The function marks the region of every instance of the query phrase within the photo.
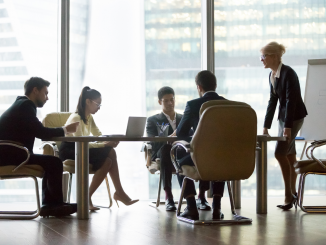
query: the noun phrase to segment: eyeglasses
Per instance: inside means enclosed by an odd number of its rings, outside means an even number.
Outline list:
[[[95,102],[96,101],[91,100],[92,102],[96,104],[99,109],[102,105]]]
[[[266,55],[267,56],[272,54],[264,54],[260,56],[260,61],[262,61],[266,59]]]

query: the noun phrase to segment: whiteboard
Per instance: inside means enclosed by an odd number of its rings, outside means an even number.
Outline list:
[[[305,91],[304,102],[307,109],[308,115],[305,117],[300,136],[304,137],[306,141],[307,140],[317,140],[326,139],[326,59],[312,59],[308,60],[308,64],[306,84]]]

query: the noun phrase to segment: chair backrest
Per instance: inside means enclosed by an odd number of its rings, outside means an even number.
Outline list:
[[[217,105],[221,106],[222,105],[239,105],[246,106],[250,107],[251,106],[247,104],[243,102],[242,102],[227,100],[212,100],[202,104],[202,105],[200,109],[199,115],[201,116],[204,111],[209,107]]]
[[[196,131],[191,142],[191,156],[202,180],[235,180],[246,179],[250,177],[254,170],[255,164],[255,157],[257,129],[257,119],[255,111],[247,104],[240,102],[217,100],[204,103],[200,111],[201,115],[199,123]]]
[[[46,127],[53,128],[60,127],[64,126],[69,117],[72,113],[70,112],[54,112],[46,115],[42,122],[42,124]],[[57,145],[59,149],[61,142],[56,142]]]

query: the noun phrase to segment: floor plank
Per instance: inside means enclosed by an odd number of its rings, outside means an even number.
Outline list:
[[[275,207],[282,202],[282,198],[268,198],[268,215],[256,215],[256,199],[242,199],[242,208],[236,211],[241,215],[252,218],[254,222],[250,225],[232,225],[220,226],[216,225],[206,226],[194,226],[177,220],[174,213],[166,212],[163,205],[158,208],[148,207],[148,202],[143,201],[128,207],[121,205],[119,209],[115,204],[111,209],[103,208],[99,211],[90,213],[90,220],[78,220],[75,214],[64,218],[56,218],[52,217],[47,219],[39,218],[32,220],[0,220],[0,244],[89,244],[142,244],[168,245],[222,244],[242,245],[281,244],[294,244],[298,245],[309,244],[325,244],[326,214],[307,214],[299,210],[283,211]],[[232,218],[228,199],[224,197],[222,203],[222,209],[226,218]],[[325,197],[307,197],[307,204],[319,203],[323,204]],[[211,212],[201,211],[199,216],[203,219],[211,219]],[[1,204],[0,208],[8,208]],[[16,208],[11,203],[10,208]]]

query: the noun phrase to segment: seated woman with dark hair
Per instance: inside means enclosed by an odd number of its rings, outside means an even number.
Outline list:
[[[95,172],[96,170],[89,188],[89,210],[98,210],[99,208],[93,206],[91,199],[92,196],[96,190],[100,185],[108,173],[109,173],[116,190],[113,197],[116,201],[120,201],[126,205],[130,205],[135,203],[139,200],[131,200],[127,194],[123,190],[120,180],[116,152],[113,148],[117,147],[120,142],[111,141],[96,143],[98,142],[89,142],[89,161],[92,165]],[[88,136],[91,134],[94,136],[100,136],[102,134],[96,125],[92,115],[96,113],[100,108],[102,99],[100,94],[97,90],[91,89],[88,87],[84,87],[79,98],[76,112],[72,114],[67,120],[66,125],[76,122],[80,122],[79,126],[76,132],[67,136]],[[62,142],[59,152],[59,156],[62,161],[69,159],[75,159],[75,146],[74,142]]]

